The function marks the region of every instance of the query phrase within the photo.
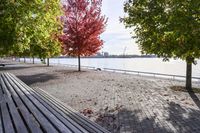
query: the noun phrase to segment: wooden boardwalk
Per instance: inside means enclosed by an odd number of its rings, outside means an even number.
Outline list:
[[[67,133],[106,133],[109,132],[97,124],[89,120],[71,108],[64,105],[56,99],[49,95],[45,92],[39,89],[33,89],[28,86],[12,74],[8,73],[2,73],[0,76],[0,133],[26,133],[30,132],[35,133],[41,133],[45,132],[50,133],[60,133],[58,132]]]

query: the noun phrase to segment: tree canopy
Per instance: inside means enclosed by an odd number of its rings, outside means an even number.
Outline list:
[[[179,58],[186,61],[188,65],[194,64],[195,59],[200,57],[200,0],[128,0],[124,5],[124,10],[128,15],[121,19],[128,28],[133,28],[135,33],[137,37],[137,41],[141,50],[145,54],[155,54],[162,57],[166,59],[172,58]],[[190,71],[187,75],[191,73]]]
[[[14,19],[15,8],[15,4],[6,0],[0,2],[0,55],[2,55],[7,54],[9,50],[16,40],[16,33],[15,29],[16,25],[16,19]]]
[[[34,33],[32,38],[31,39],[31,43],[30,49],[32,56],[38,56],[41,58],[49,58],[56,55],[59,55],[61,47],[59,41],[58,43],[57,35],[60,34],[61,30],[61,27],[59,30],[60,24],[58,20],[57,22],[57,17],[61,15],[60,8],[59,0],[55,1],[56,0],[49,0],[41,3],[37,6],[38,8],[34,13],[34,21],[35,21],[32,26],[34,27],[33,32]]]
[[[0,18],[4,21],[1,21],[0,37],[4,39],[0,43],[1,51],[8,51],[5,49],[10,48],[8,53],[5,55],[26,56],[34,56],[42,58],[50,57],[56,55],[60,54],[60,45],[56,37],[59,32],[59,22],[55,19],[61,15],[60,8],[60,0],[50,0],[46,1],[42,0],[41,1],[31,0],[30,1],[22,0],[14,1],[10,0],[6,0],[0,4],[2,9],[1,12],[2,17]],[[8,41],[10,43],[4,43]]]
[[[67,0],[63,2],[63,10],[65,15],[61,17],[61,21],[63,22],[63,34],[59,37],[61,42],[62,42],[62,50],[63,54],[68,55],[79,57],[79,71],[80,69],[80,56],[89,56],[95,54],[101,48],[103,44],[103,40],[100,39],[100,34],[104,32],[106,23],[107,21],[105,17],[101,15],[101,8],[102,0]]]

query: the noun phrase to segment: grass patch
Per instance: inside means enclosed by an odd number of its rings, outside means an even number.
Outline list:
[[[169,88],[175,91],[189,92],[200,93],[200,88],[192,88],[192,90],[187,90],[185,87],[181,86],[172,86]]]

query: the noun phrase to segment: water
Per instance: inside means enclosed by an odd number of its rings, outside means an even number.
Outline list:
[[[91,66],[97,68],[107,68],[118,69],[129,70],[138,71],[149,72],[167,74],[172,74],[185,76],[186,72],[186,64],[184,61],[180,60],[176,60],[172,59],[168,62],[162,62],[164,61],[160,58],[82,58],[81,61],[81,65],[84,66]],[[76,65],[79,63],[78,62],[77,58],[51,58],[50,60],[50,64],[61,64]],[[200,77],[200,60],[198,60],[197,63],[197,65],[193,65],[193,77]],[[39,58],[34,61],[36,62],[40,62]]]

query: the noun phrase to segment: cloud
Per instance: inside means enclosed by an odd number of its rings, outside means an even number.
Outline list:
[[[107,18],[108,16],[108,21],[107,25],[106,30],[101,36],[101,38],[105,41],[103,49],[100,51],[106,51],[110,53],[111,54],[122,54],[125,48],[126,48],[126,54],[140,54],[140,53],[134,39],[131,38],[131,32],[134,30],[130,29],[125,29],[125,25],[124,27],[123,23],[120,23],[119,18],[124,16],[123,8],[123,4],[125,0],[121,0],[116,2],[116,0],[104,0],[102,6],[102,14],[105,14]]]

